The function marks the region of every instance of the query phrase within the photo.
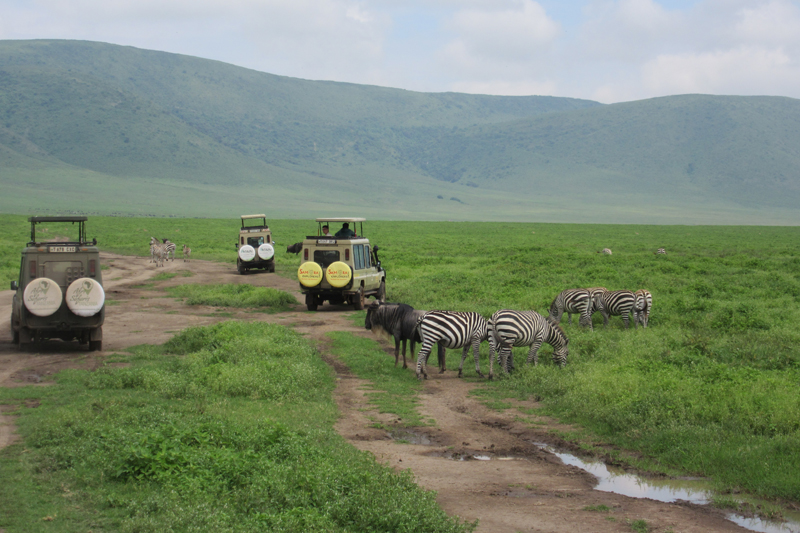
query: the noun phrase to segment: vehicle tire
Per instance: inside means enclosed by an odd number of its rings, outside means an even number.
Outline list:
[[[318,307],[318,301],[315,295],[311,293],[307,293],[306,296],[306,305],[308,310],[311,311],[316,311]]]
[[[273,273],[275,272],[275,266],[274,261],[269,267],[268,272]]]
[[[13,339],[12,340],[13,344],[19,344],[19,338],[20,340],[19,331],[17,330],[13,330],[13,327],[12,329],[12,335]]]
[[[89,341],[89,350],[92,351],[102,351],[102,340],[99,340],[95,341]]]
[[[242,262],[237,260],[237,269],[238,273],[243,275],[246,271],[246,270]]]
[[[385,302],[386,300],[386,295],[385,280],[382,280],[375,298],[381,302]]]
[[[363,288],[362,286],[358,291],[353,297],[353,304],[355,310],[363,310],[365,306],[365,298]]]

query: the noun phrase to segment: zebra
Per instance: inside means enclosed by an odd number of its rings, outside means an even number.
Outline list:
[[[151,253],[153,257],[156,264],[156,267],[161,266],[163,267],[166,254],[166,249],[164,244],[156,242],[156,243],[151,244]]]
[[[184,262],[188,261],[190,257],[191,253],[191,249],[184,244],[183,245],[183,258]]]
[[[463,348],[463,352],[458,376],[463,377],[463,365],[471,345],[473,349],[477,375],[484,377],[480,370],[479,357],[479,348],[481,343],[489,337],[488,321],[480,313],[472,312],[428,311],[418,321],[416,326],[422,339],[422,345],[418,355],[416,373],[418,379],[427,378],[426,368],[427,360],[434,344],[439,344],[445,348],[454,349]],[[490,346],[493,355],[493,340],[489,338]]]
[[[158,254],[158,247],[162,245],[156,237],[151,237],[150,244],[150,250],[151,258],[150,262],[158,262],[157,252]]]
[[[600,251],[597,253],[601,253],[605,255],[612,255],[612,253],[611,249],[607,248],[605,248]]]
[[[621,316],[624,324],[625,328],[629,328],[629,314],[634,313],[635,296],[633,292],[628,290],[619,290],[617,291],[611,291],[599,292],[595,294],[594,308],[600,311],[604,319],[604,327],[608,326],[609,316]]]
[[[650,292],[644,289],[640,289],[635,292],[635,301],[633,311],[635,329],[638,323],[639,324],[646,328],[649,320],[649,316],[652,306],[652,296]]]
[[[665,248],[661,247],[663,248],[658,248],[656,252],[655,251],[656,255],[666,255],[666,251]]]
[[[171,252],[172,256],[172,260],[174,261],[176,248],[176,245],[168,240],[169,239],[163,239],[163,243],[165,247],[166,260],[169,260],[169,255]]]
[[[554,347],[553,361],[561,367],[566,365],[568,353],[568,340],[560,326],[545,318],[535,311],[500,310],[493,314],[489,322],[491,330],[490,338],[494,340],[503,371],[508,372],[508,363],[511,356],[512,347],[530,346],[526,363],[538,365],[538,351],[543,343],[547,343]],[[490,361],[490,380],[493,376],[492,367]]]
[[[569,323],[571,326],[571,314],[574,313],[580,315],[579,324],[583,325],[587,325],[592,329],[591,318],[591,299],[589,291],[585,289],[567,289],[558,294],[550,305],[548,320],[555,324],[559,324],[562,318],[563,313],[567,311]]]

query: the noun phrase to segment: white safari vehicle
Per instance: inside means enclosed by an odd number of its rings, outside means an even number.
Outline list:
[[[35,216],[28,219],[31,224],[31,239],[23,250],[18,281],[11,281],[11,290],[15,291],[12,302],[11,326],[14,342],[24,349],[33,342],[54,338],[70,341],[76,339],[81,343],[89,345],[90,350],[101,350],[102,346],[105,300],[99,256],[96,240],[88,243],[85,225],[87,216]],[[78,235],[74,238],[60,236],[77,225]],[[36,225],[46,226],[39,232],[40,239],[36,234]]]
[[[301,290],[305,295],[307,310],[314,311],[327,300],[332,304],[352,304],[356,310],[364,309],[366,298],[370,296],[381,301],[385,300],[385,282],[386,274],[377,257],[378,247],[373,247],[363,233],[364,218],[339,218],[317,218],[317,234],[305,238],[303,242],[302,263],[298,270],[298,278]],[[323,233],[324,227],[329,227],[330,234]]]
[[[263,269],[269,272],[275,272],[274,245],[269,227],[266,222],[266,215],[262,214],[241,215],[241,227],[236,245],[237,251],[237,270],[241,275],[251,269]]]

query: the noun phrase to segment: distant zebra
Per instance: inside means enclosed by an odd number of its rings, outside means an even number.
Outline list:
[[[603,314],[604,322],[604,327],[608,326],[609,316],[621,316],[624,324],[625,328],[629,328],[629,314],[634,313],[635,296],[633,292],[628,290],[620,290],[616,291],[606,291],[601,293],[597,293],[595,297],[594,307]]]
[[[601,253],[605,255],[612,255],[612,253],[611,249],[607,248],[605,248],[600,251],[600,252],[597,253]]]
[[[169,255],[171,252],[172,256],[172,260],[174,261],[176,248],[176,245],[168,240],[169,239],[163,239],[163,243],[165,247],[166,259],[167,260],[169,260]]]
[[[579,325],[592,327],[591,320],[591,300],[589,291],[585,289],[566,289],[557,295],[550,307],[548,320],[555,324],[559,324],[562,318],[563,313],[567,311],[569,324],[571,325],[571,314],[575,313],[579,315]]]
[[[487,339],[489,332],[488,323],[484,317],[477,312],[429,311],[420,318],[417,325],[422,341],[422,346],[418,354],[416,373],[418,379],[427,378],[426,368],[427,360],[434,344],[439,344],[445,348],[454,349],[463,348],[463,352],[458,376],[462,378],[463,365],[470,347],[473,347],[476,371],[479,376],[484,377],[480,370],[479,357],[480,343]]]
[[[157,262],[156,259],[156,253],[157,247],[161,244],[155,237],[151,237],[150,244],[150,250],[151,258],[150,262]]]
[[[153,259],[156,264],[156,267],[161,266],[163,267],[166,255],[166,249],[164,244],[156,242],[151,244],[151,252]]]
[[[490,338],[494,339],[503,370],[508,373],[508,362],[511,355],[512,347],[530,346],[526,363],[538,365],[538,351],[543,343],[547,343],[554,347],[553,361],[561,367],[566,365],[568,353],[568,340],[560,326],[551,322],[535,311],[525,311],[501,310],[493,314],[489,322],[491,330]],[[493,376],[492,367],[490,361],[490,380]]]
[[[183,245],[183,261],[185,262],[189,260],[191,253],[191,249],[184,244]]]
[[[634,297],[635,295],[634,312],[633,310],[634,318],[634,325],[636,329],[637,324],[641,324],[645,328],[648,326],[649,316],[652,306],[652,296],[650,292],[641,288],[635,292]]]
[[[663,248],[658,248],[656,252],[654,252],[658,255],[666,255],[666,252],[665,248],[661,247]]]

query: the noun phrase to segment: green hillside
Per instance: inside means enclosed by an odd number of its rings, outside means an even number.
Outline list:
[[[103,214],[202,216],[234,216],[247,211],[267,211],[280,218],[357,214],[386,219],[521,220],[593,222],[659,222],[795,224],[800,193],[800,101],[786,98],[694,96],[672,97],[605,106],[588,100],[536,96],[508,97],[443,93],[421,93],[381,87],[286,78],[199,58],[93,42],[0,40],[0,212],[34,213],[74,211]]]

